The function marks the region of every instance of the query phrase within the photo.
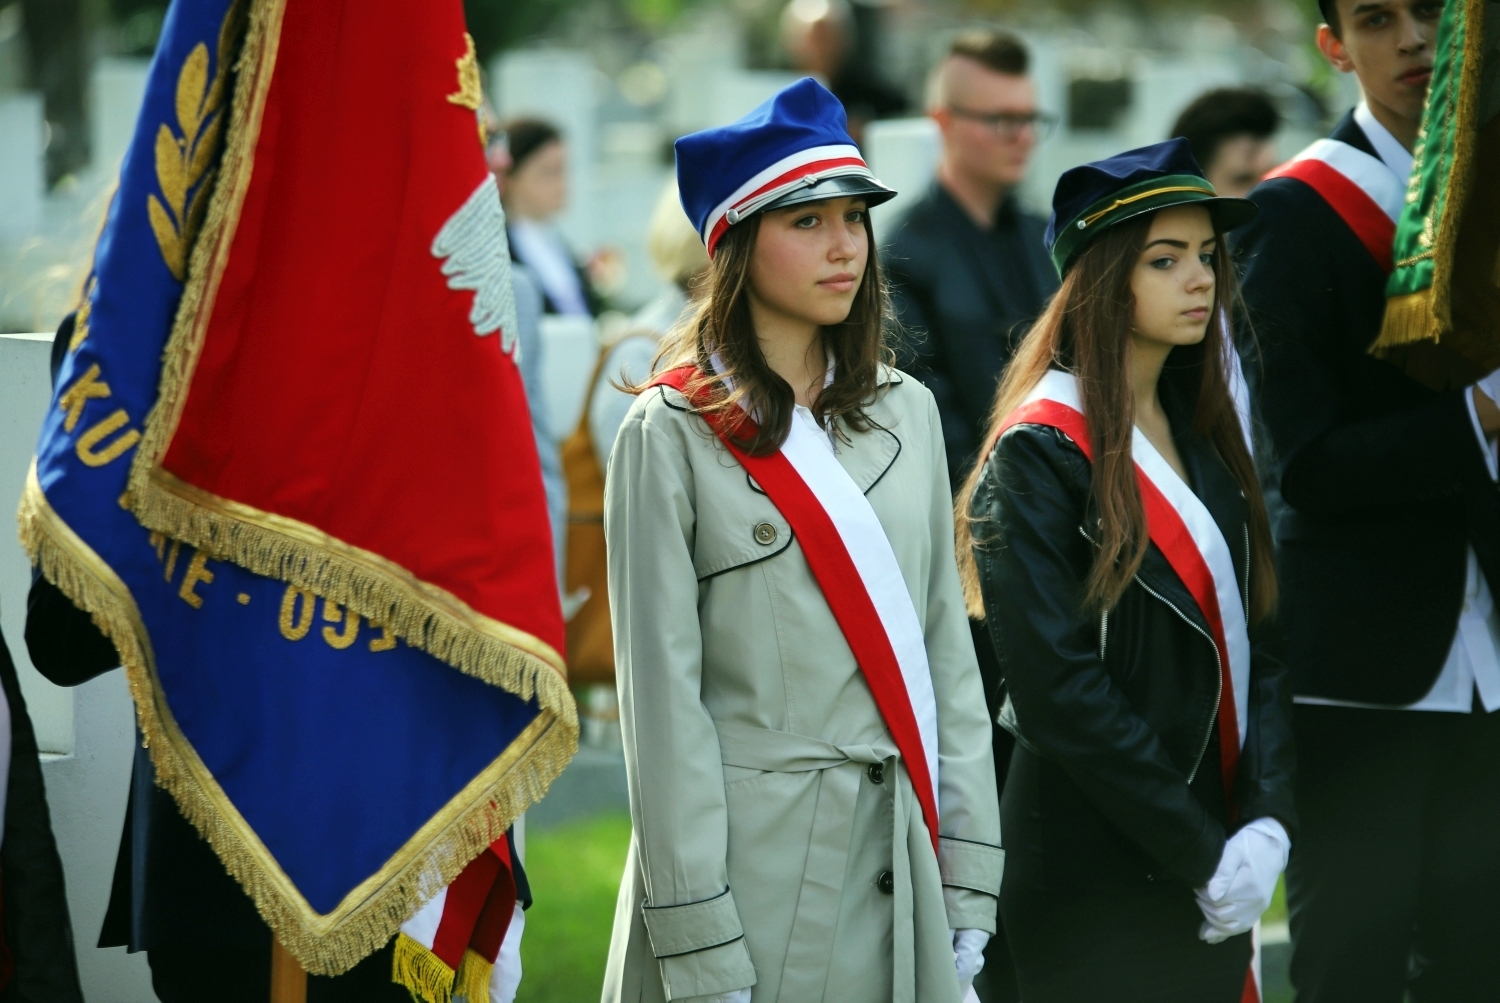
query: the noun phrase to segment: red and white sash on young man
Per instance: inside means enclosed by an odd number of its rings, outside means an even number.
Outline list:
[[[1392,250],[1396,227],[1404,203],[1405,185],[1383,161],[1341,141],[1321,138],[1296,155],[1293,159],[1271,171],[1265,178],[1288,177],[1304,182],[1320,195],[1350,228],[1387,275],[1392,269]]]
[[[1245,739],[1241,725],[1247,717],[1251,657],[1246,614],[1239,591],[1230,547],[1209,510],[1138,428],[1134,430],[1132,450],[1150,537],[1191,594],[1210,628],[1219,659],[1223,689],[1232,699],[1219,701],[1218,715],[1221,737],[1221,765],[1226,792],[1232,799],[1239,754]],[[1051,369],[1027,398],[1002,424],[1001,434],[1015,424],[1030,423],[1059,428],[1092,461],[1092,447],[1074,375]]]
[[[886,532],[863,492],[838,461],[826,432],[796,413],[780,451],[766,456],[749,456],[729,439],[716,416],[704,415],[713,430],[786,519],[867,682],[886,725],[904,761],[935,848],[938,837],[938,754],[936,702],[920,620]],[[692,366],[661,373],[651,385],[666,385],[684,393],[698,371]]]

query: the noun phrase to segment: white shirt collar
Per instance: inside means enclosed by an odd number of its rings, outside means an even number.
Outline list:
[[[1414,157],[1374,116],[1366,102],[1362,100],[1354,111],[1354,119],[1370,141],[1380,160],[1405,184],[1410,174]]]

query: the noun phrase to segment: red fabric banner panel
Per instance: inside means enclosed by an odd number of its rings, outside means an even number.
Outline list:
[[[470,319],[475,293],[449,287],[433,239],[487,177],[474,110],[478,80],[459,2],[409,4],[390,0],[288,2],[248,187],[177,428],[161,463],[165,472],[213,496],[295,522],[391,562],[419,581],[444,589],[482,615],[525,631],[561,652],[563,636],[544,495],[522,383],[498,331],[480,337]]]

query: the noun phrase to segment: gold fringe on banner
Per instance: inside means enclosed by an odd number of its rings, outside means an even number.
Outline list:
[[[307,524],[221,498],[181,481],[159,466],[179,423],[253,170],[254,151],[275,62],[285,0],[254,0],[218,181],[198,240],[193,249],[187,283],[163,357],[158,400],[145,418],[142,440],[132,461],[126,503],[143,525],[251,570],[313,592],[385,626],[405,641],[464,672],[538,703],[576,731],[578,714],[567,682],[565,662],[554,648],[532,635],[478,613],[448,591],[418,580],[393,562],[339,540]]]
[[[414,998],[427,1003],[452,1003],[457,974],[432,952],[415,940],[402,933],[397,936],[394,948],[392,981],[406,988]],[[488,1003],[483,996],[477,1003]]]
[[[1393,348],[1417,342],[1437,339],[1438,322],[1433,312],[1434,294],[1430,288],[1406,295],[1391,298],[1386,301],[1382,330],[1374,349],[1382,353]]]
[[[1417,341],[1438,341],[1452,330],[1452,285],[1454,256],[1464,208],[1467,204],[1470,186],[1474,181],[1484,38],[1485,0],[1459,0],[1465,4],[1465,31],[1462,70],[1457,95],[1450,95],[1447,106],[1456,117],[1454,158],[1448,182],[1449,186],[1433,244],[1434,265],[1433,280],[1429,289],[1388,300],[1381,331],[1369,352],[1383,358],[1390,349]],[[1428,297],[1424,316],[1418,317],[1407,302],[1421,296]]]
[[[456,981],[455,995],[464,997],[468,1003],[489,1003],[489,987],[494,966],[475,951],[466,949]]]
[[[316,914],[235,808],[178,727],[160,687],[148,634],[129,588],[99,556],[56,515],[41,489],[32,463],[18,513],[21,542],[35,565],[96,623],[114,645],[122,662],[159,785],[167,790],[250,897],[278,939],[311,974],[339,975],[391,940],[405,921],[499,837],[526,808],[540,799],[577,750],[577,726],[544,709],[496,760],[432,818],[377,872],[354,889],[328,914]]]

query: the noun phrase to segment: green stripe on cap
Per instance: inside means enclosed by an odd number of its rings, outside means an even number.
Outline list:
[[[1052,257],[1059,274],[1063,274],[1076,256],[1092,239],[1112,225],[1145,213],[1167,207],[1217,197],[1217,193],[1209,182],[1200,175],[1186,174],[1154,178],[1125,187],[1095,202],[1060,229],[1052,249]]]

